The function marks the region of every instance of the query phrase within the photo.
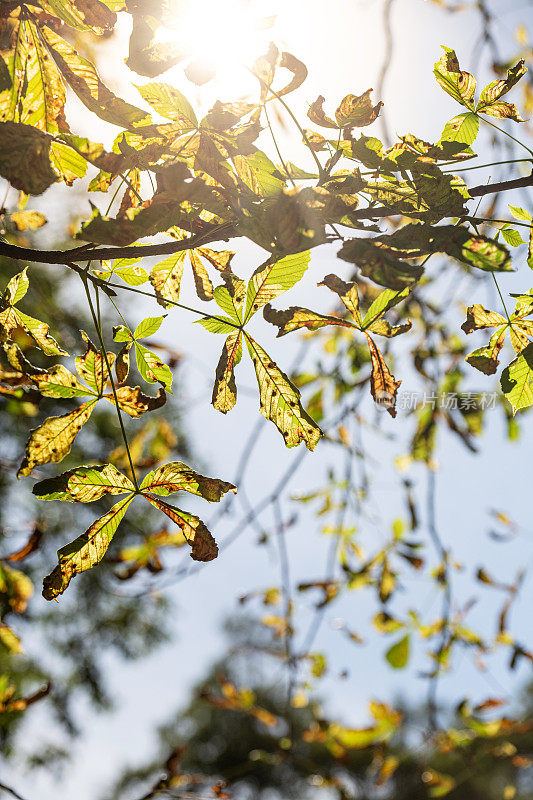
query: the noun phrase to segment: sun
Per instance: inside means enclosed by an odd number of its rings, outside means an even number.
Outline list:
[[[219,77],[225,75],[227,80],[230,73],[250,67],[258,56],[265,51],[272,34],[271,29],[274,18],[265,16],[263,3],[258,3],[253,0],[180,0],[177,10],[175,21],[172,27],[160,28],[157,37],[158,41],[173,41],[186,52],[190,60],[189,71],[196,71],[197,83],[203,83],[202,75]]]

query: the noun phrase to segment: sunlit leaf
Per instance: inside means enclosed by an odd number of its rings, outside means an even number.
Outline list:
[[[149,83],[137,87],[144,100],[161,115],[179,124],[180,131],[186,132],[198,128],[198,122],[195,113],[190,104],[183,94],[175,88],[165,83]]]
[[[154,288],[157,299],[160,304],[165,307],[170,307],[179,300],[180,290],[180,286],[183,273],[186,251],[182,251],[170,256],[153,267],[150,274],[150,281]]]
[[[146,499],[154,506],[165,514],[179,527],[191,548],[191,556],[193,560],[205,562],[210,561],[216,558],[218,554],[218,547],[213,537],[202,521],[194,515],[176,508],[157,498],[146,495]]]
[[[236,492],[235,486],[219,479],[202,476],[182,462],[169,462],[146,475],[140,487],[141,491],[145,491],[154,494],[165,496],[181,491],[185,491],[197,495],[210,502],[219,502],[223,495],[230,491]]]
[[[396,381],[393,376],[389,371],[383,356],[367,332],[365,330],[365,334],[369,346],[372,364],[371,383],[371,392],[374,399],[377,404],[385,408],[392,417],[396,417],[396,407],[395,409],[397,391],[402,381]]]
[[[295,447],[303,440],[309,450],[313,450],[318,442],[322,434],[321,430],[303,408],[301,404],[299,390],[291,383],[289,379],[270,358],[260,345],[247,334],[246,341],[251,358],[255,368],[260,394],[260,410],[264,417],[272,421],[281,433],[287,447]]]
[[[287,256],[278,261],[269,261],[256,269],[248,283],[246,309],[244,316],[245,322],[261,307],[294,286],[302,277],[310,261],[310,252],[306,251]]]
[[[468,147],[474,142],[477,136],[479,128],[479,117],[475,114],[471,112],[466,112],[456,116],[447,122],[440,137],[440,142],[456,142],[461,143]]]
[[[100,562],[105,555],[112,539],[129,506],[133,499],[133,494],[117,502],[110,510],[91,525],[86,532],[69,544],[58,550],[58,564],[50,574],[43,579],[43,597],[48,600],[52,600],[65,591],[74,576],[91,568]]]
[[[97,400],[90,400],[76,409],[61,416],[48,418],[42,425],[32,431],[29,439],[26,445],[25,456],[17,473],[18,477],[29,475],[36,466],[52,462],[60,462],[70,451],[71,445],[83,425],[90,417]]]
[[[513,411],[513,415],[519,410],[533,405],[533,342],[526,347],[522,351],[514,361],[513,361],[503,370],[500,381],[502,390],[510,403]]]
[[[457,57],[454,50],[442,45],[444,53],[434,67],[434,75],[441,88],[458,102],[473,111],[475,107],[473,100],[477,84],[475,79],[469,72],[461,71]]]
[[[520,116],[515,105],[501,100],[500,98],[508,92],[520,79],[527,71],[524,60],[520,60],[516,65],[508,70],[507,78],[496,80],[485,86],[480,95],[478,103],[475,111],[483,113],[502,119],[511,119],[517,122],[524,122]]]
[[[94,66],[86,59],[79,55],[69,43],[50,28],[43,26],[40,31],[61,74],[87,108],[102,119],[113,124],[126,128],[141,124],[147,124],[150,120],[149,115],[119,98],[103,84],[98,75]]]
[[[119,408],[133,418],[137,418],[143,414],[161,407],[166,403],[166,394],[164,389],[160,388],[157,397],[150,396],[143,393],[140,387],[120,386],[116,388],[116,392]],[[115,397],[113,392],[103,395],[102,397],[115,405]]]
[[[212,403],[215,409],[225,414],[233,408],[237,399],[237,392],[234,371],[236,365],[240,362],[242,355],[242,334],[240,330],[235,330],[227,336],[216,370],[212,398]]]
[[[0,341],[5,341],[13,337],[18,328],[23,329],[43,351],[47,355],[68,355],[48,333],[49,329],[48,324],[32,317],[20,311],[15,305],[26,293],[29,283],[26,276],[27,268],[26,268],[11,280],[0,300]]]
[[[53,478],[43,480],[34,485],[32,491],[40,499],[49,501],[56,500],[90,503],[100,499],[106,495],[117,495],[134,492],[135,488],[132,482],[111,464],[87,466],[78,467]]]

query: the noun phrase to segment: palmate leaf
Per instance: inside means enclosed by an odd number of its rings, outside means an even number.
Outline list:
[[[134,497],[131,493],[128,497],[122,499],[111,508],[108,512],[98,519],[78,538],[58,551],[58,564],[50,574],[43,579],[43,597],[48,600],[52,600],[65,591],[74,576],[93,567],[102,560],[117,529]]]
[[[260,410],[264,417],[272,421],[281,433],[287,447],[295,447],[303,440],[309,450],[313,450],[321,437],[322,431],[304,409],[301,404],[299,391],[290,381],[287,375],[280,370],[263,349],[249,334],[245,334],[247,346],[255,369],[260,395]]]
[[[81,405],[75,410],[58,417],[50,417],[40,426],[32,431],[25,450],[25,456],[18,471],[17,477],[28,476],[35,466],[39,466],[51,462],[59,462],[69,453],[72,444],[82,426],[90,417],[97,401],[96,398]]]
[[[142,377],[149,383],[160,383],[167,391],[171,393],[173,377],[170,369],[157,355],[139,343],[138,339],[150,336],[158,330],[165,316],[149,317],[141,321],[133,333],[123,325],[113,328],[113,334],[115,341],[125,343],[123,350],[126,351],[133,346],[136,358],[137,367]],[[146,401],[151,399],[144,396]]]
[[[106,495],[127,494],[105,514],[94,522],[85,533],[58,551],[58,565],[43,581],[43,596],[50,601],[63,593],[75,575],[89,569],[99,563],[105,555],[112,539],[130,504],[138,494],[176,523],[190,546],[192,559],[209,562],[218,555],[218,546],[203,522],[194,515],[172,506],[154,495],[167,495],[183,490],[212,502],[217,502],[229,491],[237,492],[234,485],[221,480],[200,475],[182,462],[171,462],[146,475],[137,493],[131,480],[121,473],[111,464],[78,467],[52,479],[47,479],[36,484],[32,490],[39,499],[81,502],[91,502],[100,500]]]
[[[76,369],[80,378],[86,382],[91,389],[97,393],[101,393],[105,384],[109,378],[109,373],[106,361],[101,351],[97,351],[94,345],[83,330],[81,334],[86,344],[86,349],[84,354],[75,358]],[[109,353],[108,358],[109,366],[112,367],[114,360],[114,354]]]
[[[33,339],[37,346],[41,348],[46,355],[68,355],[49,334],[49,325],[22,312],[14,306],[25,296],[29,286],[29,282],[27,278],[27,267],[21,272],[14,276],[10,281],[0,301],[0,341],[7,341],[17,328],[21,328]]]

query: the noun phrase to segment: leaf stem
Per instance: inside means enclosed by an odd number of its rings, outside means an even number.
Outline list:
[[[482,120],[497,131],[505,135],[519,145],[529,152],[532,157],[533,155],[533,151],[522,142],[513,136],[507,131],[504,129],[499,127],[484,117],[481,117]]]
[[[132,474],[133,482],[137,494],[139,491],[139,487],[126,433],[118,400],[115,384],[114,382],[106,348],[104,343],[101,329],[95,311],[90,292],[87,278],[85,274],[80,274],[83,283],[89,306],[103,355],[112,389],[118,418]],[[95,291],[97,294],[98,290],[95,286]]]
[[[512,327],[511,319],[506,306],[503,296],[496,278],[494,272],[491,272],[492,277],[498,293],[503,307],[509,324]]]

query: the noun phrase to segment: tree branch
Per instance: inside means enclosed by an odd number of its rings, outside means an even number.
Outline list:
[[[227,240],[237,233],[234,223],[224,223],[224,224],[186,239],[158,244],[100,247],[90,244],[71,249],[42,251],[38,249],[21,247],[0,241],[0,255],[17,260],[24,260],[39,263],[70,265],[82,261],[98,261],[106,259],[145,257],[152,256],[169,255],[220,240]]]
[[[226,240],[239,234],[234,223],[227,222],[209,231],[197,234],[187,239],[157,244],[100,247],[90,244],[71,249],[42,251],[38,249],[21,247],[0,241],[0,255],[16,260],[23,260],[38,263],[54,264],[70,266],[81,261],[100,261],[105,259],[130,258],[170,255],[221,240]],[[468,190],[472,198],[498,192],[533,186],[533,171],[529,176],[507,181],[477,186]],[[395,216],[417,216],[417,212],[400,211],[392,207],[384,207],[356,209],[349,214],[352,220],[369,220]]]
[[[517,188],[533,186],[533,169],[529,176],[512,180],[489,184],[482,185],[468,189],[468,191],[471,197],[479,197],[488,194],[511,190]]]

